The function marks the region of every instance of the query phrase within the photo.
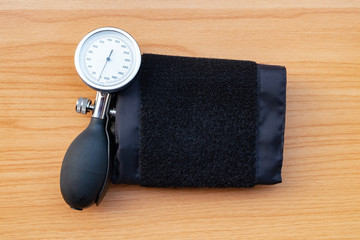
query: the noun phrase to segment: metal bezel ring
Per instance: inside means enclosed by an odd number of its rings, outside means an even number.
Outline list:
[[[134,78],[138,72],[141,64],[141,52],[139,47],[136,41],[130,34],[123,30],[113,27],[103,27],[94,30],[85,35],[80,42],[77,47],[75,53],[74,61],[75,63],[75,67],[80,77],[87,85],[96,90],[104,92],[112,92],[119,91],[130,83]],[[134,57],[135,63],[133,72],[125,79],[118,84],[111,86],[100,86],[88,79],[81,69],[80,64],[81,59],[80,58],[80,53],[83,46],[86,41],[92,36],[97,33],[102,31],[114,31],[119,33],[123,35],[130,41],[134,48]]]

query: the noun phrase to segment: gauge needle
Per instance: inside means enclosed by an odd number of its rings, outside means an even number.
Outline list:
[[[112,49],[109,55],[106,59],[106,61],[104,66],[100,74],[98,81],[100,81],[102,74],[107,64],[111,59],[110,58],[113,52],[113,51]]]

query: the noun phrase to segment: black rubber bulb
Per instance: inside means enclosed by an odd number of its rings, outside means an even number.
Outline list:
[[[62,165],[60,177],[60,186],[62,195],[66,203],[72,208],[79,210],[81,210],[90,206],[96,202],[107,178],[108,164],[108,140],[105,129],[106,127],[106,119],[92,118],[89,125],[80,135],[78,135],[69,147],[65,155]]]

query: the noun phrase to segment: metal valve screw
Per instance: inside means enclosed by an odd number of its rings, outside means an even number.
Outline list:
[[[77,100],[75,109],[77,113],[83,114],[85,115],[89,112],[94,110],[94,105],[92,105],[92,101],[90,99],[81,97]],[[116,111],[115,109],[111,109],[110,108],[109,113],[111,116],[115,116],[116,115]]]
[[[93,111],[94,107],[94,105],[91,105],[91,100],[87,98],[80,97],[77,101],[76,104],[76,108],[75,108],[77,113],[83,114],[87,114],[88,113],[86,112]]]

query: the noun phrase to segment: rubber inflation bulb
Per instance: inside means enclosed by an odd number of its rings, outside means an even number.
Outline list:
[[[89,126],[79,135],[74,140],[69,147],[65,155],[62,165],[60,177],[60,186],[62,195],[66,203],[73,209],[81,210],[88,207],[97,202],[97,200],[106,180],[109,166],[108,161],[108,140],[105,129],[106,125],[106,120],[97,118],[91,118]]]

